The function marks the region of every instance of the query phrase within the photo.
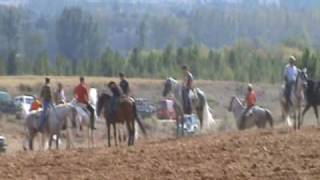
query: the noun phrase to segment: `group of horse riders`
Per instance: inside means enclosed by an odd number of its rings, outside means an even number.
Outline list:
[[[285,87],[285,95],[287,106],[293,105],[290,99],[291,92],[293,86],[296,81],[299,70],[296,66],[296,59],[293,55],[289,57],[289,62],[285,67],[284,73]],[[192,112],[190,98],[189,93],[190,91],[193,87],[193,77],[187,66],[183,65],[182,68],[184,76],[183,83],[183,92],[182,92],[184,104],[183,105],[184,110],[185,114],[191,114]],[[255,106],[256,106],[257,97],[252,84],[248,83],[247,91],[245,97],[246,107],[243,112],[241,117],[239,120],[239,129],[244,129],[247,113]]]
[[[120,82],[119,85],[116,82],[112,81],[108,83],[108,87],[113,94],[109,108],[110,108],[108,117],[112,119],[113,113],[115,112],[120,101],[119,102],[120,97],[125,96],[129,96],[130,91],[129,84],[125,77],[123,73],[119,73]],[[187,65],[183,65],[181,68],[183,73],[182,91],[183,103],[183,110],[185,114],[192,114],[192,107],[191,102],[190,93],[194,88],[193,82],[194,78]],[[288,106],[292,103],[290,100],[290,94],[292,87],[296,80],[298,73],[299,69],[295,66],[296,60],[295,56],[290,56],[289,62],[285,67],[284,73],[285,87],[285,95]],[[74,96],[77,102],[84,105],[90,113],[91,120],[92,124],[92,128],[95,129],[95,122],[94,109],[89,102],[88,87],[85,81],[84,77],[80,77],[80,84],[75,88],[74,92]],[[43,110],[40,118],[41,120],[39,129],[43,128],[46,121],[46,117],[45,116],[48,108],[53,107],[53,100],[51,92],[50,82],[50,78],[45,78],[45,84],[42,88],[40,96],[42,103]],[[247,91],[245,98],[246,103],[246,107],[240,119],[240,130],[245,123],[245,119],[247,114],[256,104],[256,94],[252,84],[248,84]],[[62,84],[59,82],[57,91],[55,94],[54,99],[56,104],[64,104],[66,101]],[[36,100],[31,108],[40,106],[39,100]]]
[[[40,98],[36,98],[32,104],[30,110],[39,110],[42,106],[42,111],[40,116],[40,120],[39,131],[42,131],[46,123],[46,116],[49,108],[54,108],[54,104],[58,105],[66,103],[66,99],[62,84],[58,82],[58,88],[56,92],[52,95],[50,84],[50,78],[46,77],[45,79],[45,83],[41,89]],[[120,80],[119,87],[116,82],[112,81],[108,83],[108,87],[113,94],[110,106],[109,114],[108,118],[112,119],[113,114],[116,110],[120,97],[124,95],[129,96],[130,89],[129,84],[125,77],[123,73],[119,73]],[[75,88],[73,93],[75,99],[78,104],[88,110],[90,114],[91,128],[96,130],[95,123],[95,114],[94,109],[89,102],[89,95],[88,86],[85,82],[84,77],[80,77],[80,83]]]

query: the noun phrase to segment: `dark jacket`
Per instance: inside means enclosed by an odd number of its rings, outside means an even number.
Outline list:
[[[47,84],[46,84],[42,87],[41,94],[42,95],[40,95],[44,102],[45,101],[50,101],[51,103],[52,99],[51,89],[50,86]]]

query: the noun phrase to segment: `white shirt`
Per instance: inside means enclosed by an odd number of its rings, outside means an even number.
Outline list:
[[[294,65],[287,64],[285,68],[285,72],[284,76],[288,78],[287,79],[289,82],[296,81],[297,76],[298,74],[298,70],[296,66]]]

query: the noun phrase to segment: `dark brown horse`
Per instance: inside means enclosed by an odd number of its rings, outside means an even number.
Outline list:
[[[105,94],[101,94],[98,98],[97,107],[97,113],[99,117],[102,114],[106,121],[108,137],[108,145],[110,148],[111,144],[110,140],[111,138],[111,134],[110,129],[112,124],[114,131],[114,138],[116,146],[117,144],[117,137],[116,124],[118,123],[122,124],[126,124],[128,133],[128,144],[129,146],[134,144],[135,136],[135,120],[136,120],[144,135],[146,135],[146,132],[139,118],[134,100],[128,97],[121,97],[121,99],[117,109],[114,113],[113,116],[113,120],[109,119],[110,102],[112,97],[110,95],[103,93]]]

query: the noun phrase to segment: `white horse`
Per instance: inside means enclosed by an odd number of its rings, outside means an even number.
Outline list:
[[[306,71],[306,69],[302,69],[304,70],[298,72],[297,78],[295,83],[291,90],[290,95],[291,104],[288,103],[285,94],[285,87],[283,84],[280,94],[280,102],[282,114],[282,120],[287,122],[287,123],[289,127],[293,127],[295,129],[300,129],[301,123],[302,123],[301,112],[304,101],[304,90],[306,86],[308,77]],[[294,121],[293,124],[290,117],[290,115],[293,117]]]
[[[59,141],[62,130],[67,129],[67,149],[71,148],[72,144],[72,139],[70,130],[72,127],[72,123],[75,119],[75,109],[68,105],[59,105],[52,108],[50,108],[47,113],[47,117],[45,126],[43,128],[42,132],[39,131],[40,121],[40,116],[43,110],[37,111],[32,111],[26,116],[24,124],[26,136],[23,145],[23,147],[26,151],[27,149],[33,150],[33,141],[35,137],[38,133],[42,133],[41,140],[41,149],[44,149],[45,145],[45,141],[46,137],[49,138],[49,148],[51,148],[52,142],[56,136],[56,148],[59,149]],[[26,144],[28,143],[28,149],[26,145]]]
[[[94,135],[93,130],[91,124],[90,113],[87,109],[86,111],[86,105],[84,104],[78,103],[74,100],[72,100],[69,104],[73,107],[75,108],[76,112],[75,122],[76,128],[76,135],[79,136],[80,132],[79,132],[81,128],[86,127],[87,137],[88,144],[88,148],[93,147],[94,147]]]
[[[241,130],[253,127],[253,126],[257,126],[259,128],[265,128],[268,121],[271,127],[273,127],[273,119],[271,113],[268,109],[260,108],[262,107],[255,106],[250,110],[249,111],[245,117],[244,127],[240,127],[241,119],[245,109],[245,107],[240,100],[240,99],[236,97],[232,97],[230,103],[228,110],[233,113],[235,118],[238,129]]]
[[[207,100],[203,91],[198,88],[197,88],[188,95],[192,98],[191,99],[192,109],[195,110],[200,122],[201,129],[209,129],[212,125],[216,124],[215,120],[214,120],[210,111],[210,108],[207,102]],[[177,121],[177,134],[178,132],[178,128],[181,122],[182,126],[180,127],[185,127],[183,126],[183,122],[182,120],[184,115],[183,108],[183,101],[182,92],[183,86],[176,81],[175,79],[171,78],[167,78],[164,85],[163,96],[166,96],[171,93],[173,94],[176,101],[175,104],[175,109],[178,115],[180,116]]]

